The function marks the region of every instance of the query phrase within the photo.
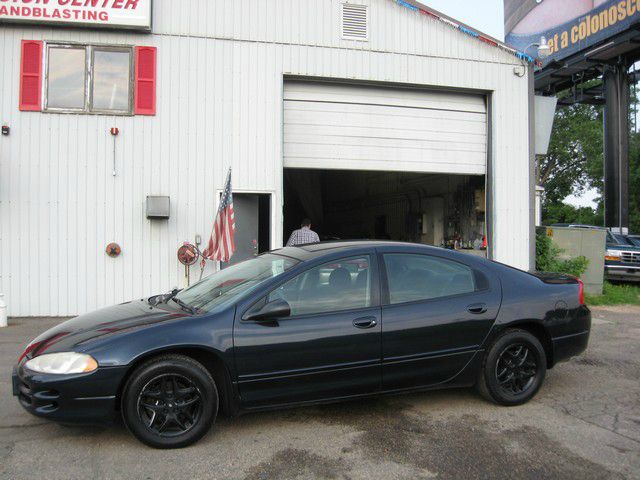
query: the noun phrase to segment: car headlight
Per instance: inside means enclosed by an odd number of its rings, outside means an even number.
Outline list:
[[[605,260],[616,261],[620,261],[621,259],[621,255],[622,255],[621,251],[611,250],[607,250],[605,256]]]
[[[61,352],[59,353],[44,354],[27,361],[24,365],[24,367],[35,372],[51,374],[68,374],[92,372],[99,367],[95,359],[89,355],[73,352]]]

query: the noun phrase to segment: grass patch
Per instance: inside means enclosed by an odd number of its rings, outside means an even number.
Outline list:
[[[608,305],[614,305],[631,304],[640,305],[640,286],[631,284],[613,284],[609,282],[605,282],[603,288],[603,295],[594,295],[586,294],[585,298],[587,305],[599,306]]]

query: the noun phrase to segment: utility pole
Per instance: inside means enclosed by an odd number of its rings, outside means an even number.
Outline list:
[[[628,64],[621,58],[615,65],[606,65],[603,76],[605,100],[604,117],[604,205],[605,227],[618,229],[622,233],[626,233],[629,223],[629,113],[630,95],[628,77]]]

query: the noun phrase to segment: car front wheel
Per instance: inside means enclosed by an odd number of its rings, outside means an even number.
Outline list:
[[[165,355],[146,362],[135,370],[127,382],[122,394],[122,413],[125,426],[143,443],[156,448],[178,448],[187,446],[195,442],[205,435],[214,421],[218,410],[218,393],[214,380],[206,368],[191,358],[180,355]]]
[[[523,404],[530,400],[539,390],[544,380],[546,372],[546,358],[544,349],[538,339],[528,331],[517,329],[510,329],[501,334],[494,342],[486,354],[477,384],[478,389],[482,396],[489,400],[502,405],[510,406]]]

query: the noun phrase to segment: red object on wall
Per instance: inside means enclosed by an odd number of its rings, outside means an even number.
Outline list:
[[[156,47],[142,46],[137,46],[135,49],[135,84],[134,107],[134,113],[140,115],[156,115],[156,55],[157,51]]]
[[[19,109],[22,111],[41,111],[42,68],[42,58],[43,42],[32,40],[22,40],[21,45],[20,87],[19,100]]]

